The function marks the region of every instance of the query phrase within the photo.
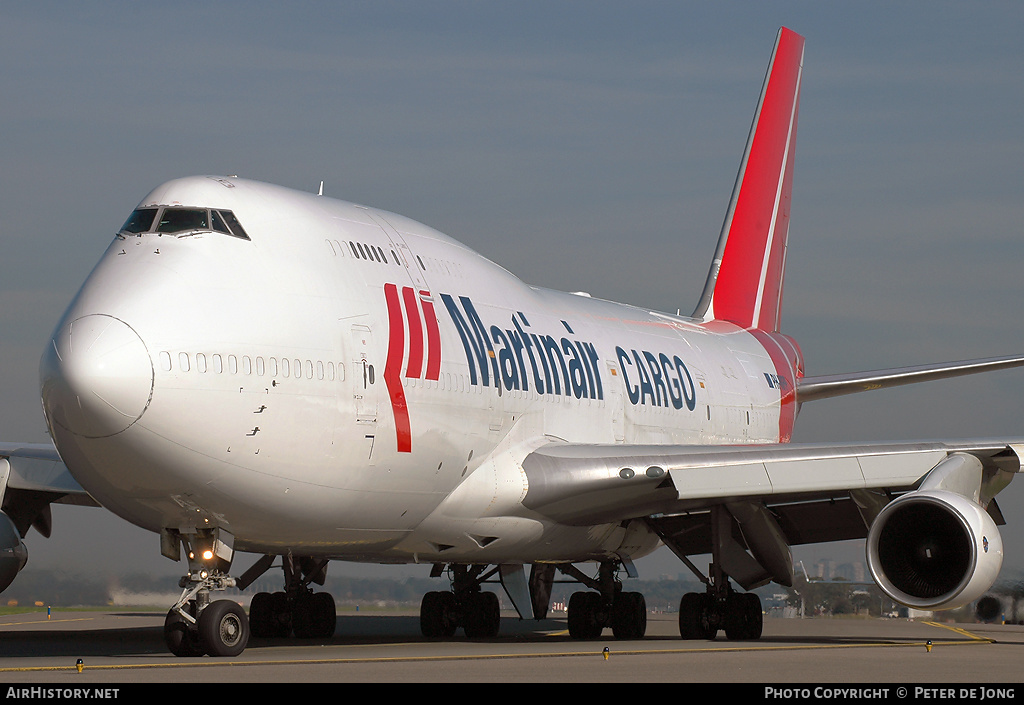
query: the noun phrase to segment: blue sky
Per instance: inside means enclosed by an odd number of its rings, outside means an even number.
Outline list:
[[[776,31],[783,24],[807,36],[783,325],[800,343],[811,375],[1023,352],[1024,191],[1024,52],[1019,41],[1024,9],[1019,3],[556,2],[436,2],[0,3],[0,317],[0,438],[32,442],[46,438],[36,385],[39,354],[61,312],[130,210],[153,186],[180,175],[231,173],[313,191],[323,179],[326,194],[403,213],[460,239],[530,283],[666,310],[692,311],[704,282]],[[817,402],[805,407],[797,424],[796,441],[1024,435],[1024,372],[1017,371]],[[94,512],[56,509],[54,540],[30,540],[31,566],[181,571],[159,555],[157,538]],[[1001,495],[1009,563],[1024,569],[1024,479]],[[671,557],[651,570],[684,571]]]

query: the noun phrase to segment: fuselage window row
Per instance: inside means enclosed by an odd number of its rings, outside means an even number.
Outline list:
[[[263,376],[285,379],[302,379],[334,382],[345,380],[345,363],[320,360],[255,356],[228,354],[230,355],[178,352],[178,372],[221,373]],[[408,388],[442,389],[447,391],[482,394],[486,390],[480,385],[472,384],[462,375],[445,373],[437,382],[414,378],[402,378],[402,385]],[[537,394],[534,390],[503,390],[498,393],[525,400],[536,400],[556,404],[572,402],[556,395]],[[161,369],[165,372],[173,372],[173,358],[170,352],[162,351],[159,355]],[[587,406],[605,407],[604,400],[576,400],[576,404],[583,403]]]
[[[189,372],[194,368],[199,374],[207,372],[252,375],[300,379],[336,381],[345,381],[345,363],[319,360],[305,360],[286,358],[255,356],[243,356],[197,353],[193,356],[186,352],[179,352],[178,357],[178,371]],[[171,372],[173,368],[173,358],[169,352],[163,350],[159,355],[161,369],[165,372]]]
[[[350,240],[346,242],[353,257],[373,262],[403,266],[401,261],[394,249],[389,250],[390,254],[379,246]],[[416,260],[421,270],[442,273],[452,277],[462,277],[462,267],[455,262],[430,257],[426,257],[426,264],[422,256],[417,255]],[[345,256],[345,247],[340,241],[327,239],[327,244],[335,256]]]
[[[424,258],[417,256],[421,268],[426,271],[444,274],[450,277],[462,277],[462,268],[457,262],[426,256]],[[426,264],[423,263],[425,258]]]
[[[370,261],[374,261],[385,264],[395,264],[401,266],[400,260],[394,250],[390,250],[392,259],[389,260],[386,252],[379,246],[366,243],[352,241],[348,241],[348,246],[354,257]],[[343,253],[343,249],[339,250]]]

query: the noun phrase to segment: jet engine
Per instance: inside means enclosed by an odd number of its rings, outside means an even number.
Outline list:
[[[871,574],[881,589],[895,601],[912,608],[931,610],[955,609],[978,599],[994,584],[1000,570],[1003,556],[1001,538],[994,521],[979,504],[961,495],[947,490],[920,490],[905,495],[886,505],[872,525],[867,538],[867,560]]]
[[[0,511],[0,592],[6,589],[13,581],[19,572],[26,565],[28,558],[28,551],[13,521],[4,513]]]

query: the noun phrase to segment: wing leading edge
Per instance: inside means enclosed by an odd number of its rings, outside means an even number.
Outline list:
[[[800,403],[864,391],[898,386],[1024,366],[1024,356],[1005,356],[998,357],[905,367],[864,372],[800,378],[797,383],[797,398]]]
[[[24,537],[30,527],[34,527],[44,536],[49,537],[51,525],[49,505],[55,503],[89,506],[100,506],[79,484],[69,472],[52,444],[34,444],[0,443],[0,501],[3,513],[9,517],[16,527],[20,536]]]
[[[52,527],[51,504],[55,503],[100,506],[72,477],[52,444],[0,443],[0,535],[0,591],[5,590],[28,561],[28,551],[22,540],[32,527],[45,537],[50,537]]]
[[[953,454],[964,453],[977,457],[987,473],[979,500],[985,505],[1020,469],[1024,451],[1024,438],[1015,439],[844,444],[786,444],[755,446],[628,446],[549,444],[531,453],[521,462],[530,486],[522,504],[532,510],[558,521],[582,525],[649,516],[706,511],[709,507],[735,501],[760,501],[768,505],[824,499],[831,500],[857,492],[883,492],[887,496],[912,490],[931,470]],[[811,530],[804,532],[803,542],[832,539],[813,539]]]

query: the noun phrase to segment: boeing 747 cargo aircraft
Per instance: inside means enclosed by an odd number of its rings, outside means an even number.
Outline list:
[[[332,635],[336,616],[331,595],[320,591],[330,561],[430,564],[451,586],[424,595],[419,619],[426,637],[493,637],[500,627],[498,595],[480,586],[498,581],[522,618],[544,618],[556,573],[582,584],[568,604],[568,629],[575,639],[644,637],[647,611],[642,594],[622,589],[637,560],[664,544],[704,581],[707,591],[680,596],[679,628],[682,638],[757,639],[762,629],[762,605],[750,590],[767,583],[793,584],[792,545],[863,537],[871,574],[886,595],[922,610],[952,608],[978,599],[995,581],[1003,558],[995,496],[1021,468],[1024,439],[834,445],[790,444],[801,405],[831,396],[1024,364],[1021,356],[822,377],[805,376],[800,347],[780,327],[804,39],[786,28],[779,32],[703,295],[688,317],[530,286],[458,241],[395,213],[231,176],[199,176],[174,180],[155,188],[134,208],[56,326],[41,359],[41,398],[53,445],[0,444],[0,585],[7,587],[27,560],[23,539],[31,527],[49,536],[52,503],[97,505],[159,535],[163,555],[189,564],[180,598],[168,611],[164,636],[175,655],[237,656],[251,637]],[[281,591],[253,595],[248,615],[234,600],[213,598],[229,586],[244,589],[272,567],[284,572]],[[690,558],[711,554],[706,574]]]

